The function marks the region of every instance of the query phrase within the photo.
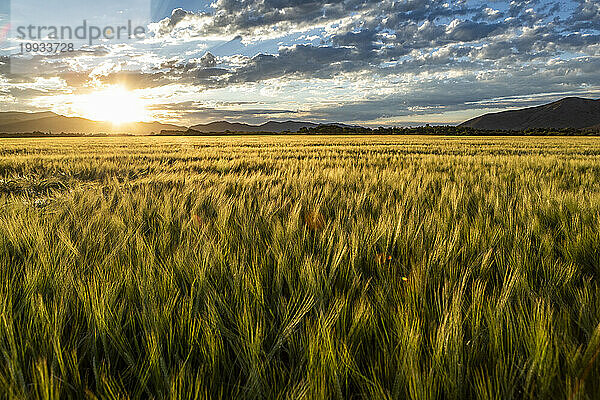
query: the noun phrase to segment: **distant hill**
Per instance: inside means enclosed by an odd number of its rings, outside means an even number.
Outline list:
[[[304,129],[313,129],[326,126],[330,126],[345,128],[361,128],[360,126],[348,125],[339,123],[325,124],[318,124],[309,122],[291,121],[280,122],[274,121],[270,121],[260,125],[254,125],[242,123],[233,123],[225,121],[219,121],[206,124],[201,124],[190,127],[188,132],[211,133],[238,132],[243,133],[261,132],[278,133],[289,132],[296,133]]]
[[[261,125],[253,125],[241,123],[233,123],[225,121],[219,121],[206,124],[201,124],[190,127],[190,130],[203,133],[222,133],[227,131],[234,132],[272,132],[276,133],[287,132],[297,132],[303,128],[309,128],[319,126],[313,123],[292,121],[280,122],[270,121]]]
[[[58,134],[62,133],[71,134],[130,134],[134,135],[165,134],[203,134],[233,132],[245,133],[262,132],[276,133],[289,132],[296,133],[303,129],[313,129],[328,126],[355,128],[351,126],[337,123],[328,125],[307,122],[289,121],[282,122],[270,121],[260,125],[254,125],[222,121],[196,125],[190,128],[174,125],[155,122],[140,122],[126,123],[115,125],[109,122],[95,121],[78,117],[67,117],[51,112],[39,112],[35,113],[21,112],[0,112],[0,134],[22,134],[36,132]]]
[[[577,129],[591,129],[600,127],[600,100],[596,100],[573,97],[570,97],[545,105],[517,110],[486,114],[463,123],[458,126],[486,130],[521,130],[541,128],[547,128],[562,129],[566,128]]]
[[[41,132],[62,133],[75,133],[98,134],[102,133],[111,134],[119,134],[121,133],[139,135],[146,135],[152,133],[158,133],[162,130],[168,130],[187,129],[179,126],[154,122],[141,122],[125,123],[117,125],[107,122],[95,121],[83,118],[75,117],[67,117],[50,112],[29,113],[23,112],[0,112],[0,133],[26,133],[38,131]]]

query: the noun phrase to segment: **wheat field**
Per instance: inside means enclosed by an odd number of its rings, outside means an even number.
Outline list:
[[[177,399],[543,399],[547,398],[596,399],[600,394],[600,139],[547,137],[235,136],[215,137],[0,139],[0,398]]]

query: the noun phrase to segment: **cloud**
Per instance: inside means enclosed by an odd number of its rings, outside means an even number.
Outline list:
[[[217,58],[209,52],[206,52],[201,58],[199,62],[199,65],[204,68],[214,68],[217,64]]]
[[[588,29],[597,31],[600,30],[600,4],[594,0],[577,0],[578,4],[569,21],[569,23],[573,25],[573,29]]]
[[[247,64],[233,71],[229,80],[230,83],[252,82],[285,76],[296,77],[308,76],[319,77],[330,77],[339,72],[356,70],[362,66],[363,62],[353,49],[343,47],[300,45],[281,48],[277,55],[260,54],[250,59]]]
[[[481,7],[475,8],[468,8],[463,1],[452,1],[452,7],[447,1],[431,0],[409,0],[405,1],[383,0],[317,0],[313,1],[299,0],[218,0],[212,3],[213,12],[193,12],[180,9],[174,10],[171,16],[160,21],[156,30],[161,35],[173,34],[184,25],[195,32],[198,36],[215,34],[228,35],[257,35],[277,31],[284,33],[290,30],[312,27],[323,27],[333,22],[338,23],[352,15],[357,16],[356,20],[365,28],[373,28],[377,27],[393,29],[398,28],[405,22],[431,20],[444,17],[465,15],[470,12],[481,11]],[[190,35],[189,31],[184,35]]]
[[[151,25],[151,29],[156,35],[161,36],[170,35],[174,33],[181,35],[192,36],[199,34],[200,29],[199,28],[211,18],[205,13],[195,13],[184,10],[181,8],[177,8],[172,11],[171,16],[164,19],[155,24]]]
[[[482,39],[488,37],[494,32],[503,30],[501,24],[493,24],[474,22],[469,20],[465,21],[459,20],[455,20],[449,24],[446,30],[446,38],[451,41],[464,42],[470,42]]]
[[[190,125],[225,120],[232,122],[261,123],[266,120],[279,119],[288,119],[297,114],[297,111],[286,109],[277,109],[261,108],[266,105],[255,102],[213,102],[209,105],[200,102],[192,101],[162,104],[157,104],[150,109],[164,113],[174,120],[185,121]]]

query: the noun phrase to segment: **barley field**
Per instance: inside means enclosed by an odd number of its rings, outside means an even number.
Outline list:
[[[185,137],[0,139],[0,398],[81,399],[598,399],[600,393],[600,138],[519,137],[287,136],[236,136],[228,137]]]

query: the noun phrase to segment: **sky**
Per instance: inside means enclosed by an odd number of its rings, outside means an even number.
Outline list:
[[[600,98],[600,0],[545,1],[541,0],[518,1],[350,0],[217,0],[213,1],[167,0],[134,0],[126,3],[114,0],[17,0],[0,2],[0,111],[53,111],[64,115],[100,119],[110,118],[109,114],[120,114],[121,119],[155,120],[187,126],[221,120],[259,124],[269,120],[295,120],[321,122],[339,122],[371,126],[454,124],[487,112],[538,105],[569,96]],[[19,37],[18,26],[80,26],[84,20],[102,29],[130,21],[144,28],[143,35],[121,39],[74,40],[73,51],[56,54],[19,54],[22,45],[44,41],[36,37]]]

